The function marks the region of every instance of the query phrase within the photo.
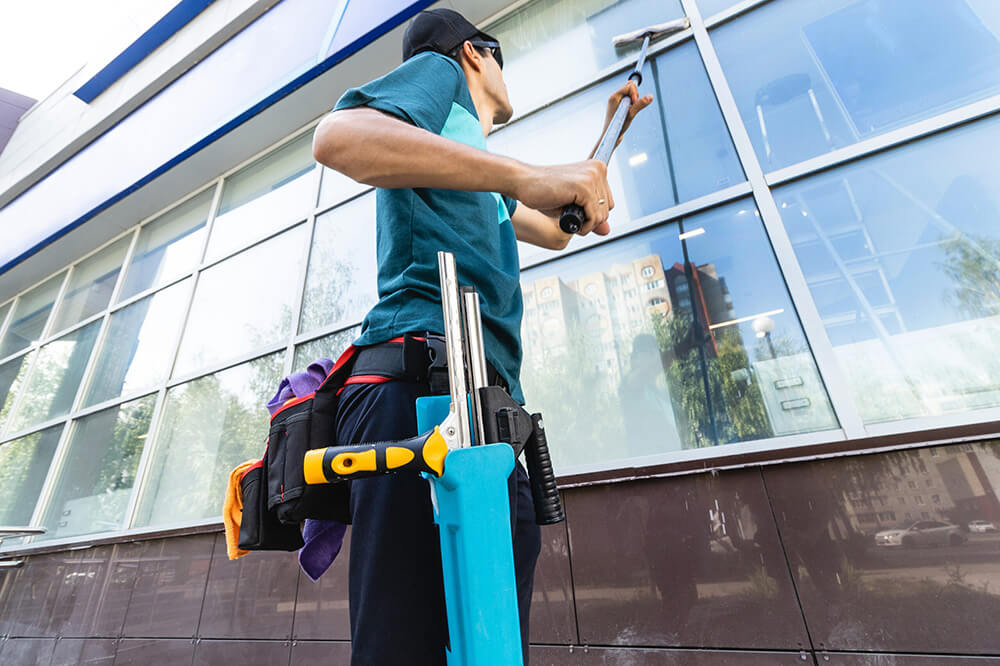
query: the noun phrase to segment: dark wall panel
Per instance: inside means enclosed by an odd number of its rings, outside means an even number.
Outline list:
[[[193,666],[285,666],[289,661],[291,646],[290,641],[228,641],[202,640],[196,645]]]
[[[137,561],[138,571],[124,627],[124,635],[131,637],[185,637],[192,638],[196,635],[215,538],[214,533],[131,544],[129,556]]]
[[[542,545],[535,573],[530,624],[530,642],[548,644],[574,644],[580,642],[577,634],[566,523],[541,527]]]
[[[840,653],[822,653],[819,657],[819,663],[831,666],[995,666],[1000,663],[1000,658],[938,655],[863,654],[859,653],[848,654]]]
[[[792,666],[813,663],[811,655],[807,655],[805,661],[800,653],[715,651],[709,650],[677,650],[630,648],[532,647],[530,657],[534,666],[578,666],[618,664],[632,666],[742,666],[783,665]]]
[[[0,655],[3,664],[22,666],[48,666],[51,660],[56,642],[55,639],[14,638],[6,640]]]
[[[115,546],[104,546],[80,551],[65,552],[66,564],[56,597],[54,610],[46,631],[64,637],[93,638],[115,638],[120,635],[134,583],[137,567],[135,562],[121,561],[118,556],[120,549]]]
[[[581,643],[588,644],[774,649],[798,649],[809,644],[758,470],[752,470],[615,484],[569,490],[565,492]]]
[[[123,639],[119,643],[114,666],[127,666],[178,665],[191,663],[194,655],[195,644],[193,639]]]
[[[7,604],[7,634],[16,637],[54,637],[56,633],[50,629],[54,623],[58,623],[64,612],[55,605],[62,585],[64,576],[71,571],[70,562],[76,557],[70,552],[62,552],[32,557],[28,558],[16,576],[15,584]]]
[[[1000,531],[1000,504],[996,498],[1000,482],[1000,445],[992,443],[920,449],[765,468],[764,476],[816,649],[919,653],[1000,654],[1000,633],[995,622],[1000,615]]]
[[[113,666],[117,645],[117,641],[113,639],[63,639],[57,641],[52,659],[51,666]]]
[[[298,666],[349,666],[351,659],[351,650],[350,643],[346,642],[314,641],[297,641],[293,642],[291,664]]]
[[[348,529],[341,551],[329,569],[315,583],[300,571],[298,575],[298,587],[294,626],[294,638],[298,640],[307,639],[350,641],[350,624],[348,608],[348,566],[350,547],[350,529]]]
[[[228,560],[224,534],[217,534],[198,635],[205,638],[291,639],[295,603],[298,566],[295,552],[256,552],[233,561]]]

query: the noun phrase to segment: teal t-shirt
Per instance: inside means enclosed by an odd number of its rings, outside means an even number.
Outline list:
[[[426,188],[376,190],[376,234],[379,301],[365,317],[357,346],[383,342],[407,332],[424,331],[444,333],[437,258],[438,250],[454,253],[460,284],[475,286],[480,295],[486,357],[509,384],[512,398],[524,402],[519,380],[522,351],[520,333],[523,308],[516,240],[511,218],[517,202],[500,194]],[[486,145],[464,74],[455,60],[429,51],[412,57],[387,75],[344,93],[333,110],[365,106],[389,113],[420,128],[485,151]]]

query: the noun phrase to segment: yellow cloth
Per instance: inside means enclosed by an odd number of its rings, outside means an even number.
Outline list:
[[[242,516],[242,508],[241,481],[245,471],[259,462],[259,460],[249,460],[239,465],[231,471],[228,487],[224,498],[223,513],[228,559],[234,560],[249,553],[249,551],[239,549],[238,545],[240,528]]]

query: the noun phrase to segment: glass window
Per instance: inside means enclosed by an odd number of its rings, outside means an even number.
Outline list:
[[[35,506],[39,497],[62,431],[62,424],[0,445],[0,525],[23,527],[29,526]]]
[[[608,175],[616,205],[610,221],[637,219],[680,203],[745,181],[733,146],[694,44],[688,42],[647,63],[644,89],[653,92],[655,101],[638,116],[612,158]],[[617,79],[607,81],[489,136],[490,151],[509,155],[529,163],[542,164],[578,161],[586,156],[598,139],[607,106],[607,97],[623,83]]]
[[[754,206],[747,199],[522,273],[525,300],[522,381],[529,408],[544,412],[556,468],[836,428],[836,420]],[[695,298],[681,299],[679,285],[686,285]],[[651,266],[655,269],[651,280],[642,277],[642,269]],[[579,410],[582,404],[601,404],[601,410]],[[654,287],[635,289],[636,283]]]
[[[736,4],[740,0],[697,0],[697,5],[702,16],[706,19]]]
[[[316,199],[315,163],[312,153],[312,132],[307,132],[226,179],[218,212],[215,219],[207,253],[207,260],[211,261],[286,225],[305,218],[314,207]]]
[[[122,528],[134,484],[137,466],[145,443],[156,398],[155,394],[87,416],[74,423],[65,458],[60,468],[43,525],[49,529],[42,539],[56,538],[118,530]]]
[[[41,339],[54,303],[66,274],[64,272],[49,279],[21,296],[15,303],[8,327],[0,344],[0,359],[24,349]]]
[[[13,304],[13,301],[9,301],[0,307],[0,335],[2,335],[5,322]]]
[[[185,374],[198,368],[246,353],[290,336],[293,329],[293,304],[298,295],[301,265],[306,233],[305,224],[300,226],[206,270],[200,276],[174,372],[175,376]]]
[[[206,223],[215,188],[211,188],[174,208],[142,227],[130,265],[127,271],[119,300],[124,300],[146,290],[161,286],[183,275],[191,272],[199,261],[204,243]]]
[[[323,166],[319,206],[323,208],[333,205],[357,195],[371,188],[367,185],[357,182],[345,175]]]
[[[776,189],[775,197],[816,305],[862,416],[867,424],[1000,406],[1000,205],[995,184],[1000,181],[1000,156],[985,148],[1000,140],[1000,119],[992,118]]]
[[[1000,4],[992,0],[953,0],[946,2],[901,2],[897,0],[832,0],[828,2],[772,2],[712,31],[713,42],[764,171],[777,169],[1000,92]]]
[[[281,377],[283,355],[278,353],[172,388],[168,393],[157,440],[136,520],[136,526],[171,524],[218,517],[231,470],[244,461],[262,456],[267,438],[269,419],[266,403],[273,396]]]
[[[9,361],[0,366],[0,433],[2,431],[15,399],[34,358],[38,351],[33,351]]]
[[[684,16],[679,0],[541,0],[529,4],[508,17],[487,27],[485,31],[497,38],[501,43],[504,57],[504,77],[515,111],[524,112],[565,92],[593,77],[597,72],[638,51],[639,45],[630,45],[624,49],[616,49],[612,42],[614,36],[634,31],[640,26],[666,22]],[[543,72],[559,72],[557,77],[538,76]]]
[[[48,343],[39,350],[37,362],[24,387],[25,395],[10,418],[7,432],[15,432],[69,413],[78,389],[102,321],[96,321],[61,338]]]
[[[360,325],[296,346],[293,365],[293,372],[303,372],[315,359],[326,358],[336,361],[352,342],[360,336]]]
[[[377,279],[375,219],[375,199],[374,192],[335,209],[317,218],[309,264],[299,331],[305,332],[325,326],[357,323],[377,301]]]
[[[65,293],[58,307],[51,332],[59,332],[107,308],[131,239],[131,235],[127,235],[103,250],[76,265]]]
[[[109,329],[102,346],[84,402],[87,407],[127,394],[131,394],[156,385],[163,381],[169,371],[169,364],[189,294],[191,280],[186,280],[134,303],[112,314]]]

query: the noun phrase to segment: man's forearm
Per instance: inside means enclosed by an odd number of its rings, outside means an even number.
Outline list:
[[[360,182],[381,188],[434,188],[476,191],[491,191],[511,195],[525,165],[513,159],[489,153],[437,135],[370,108],[341,110],[331,114],[320,123],[314,135],[313,152],[317,161]]]

